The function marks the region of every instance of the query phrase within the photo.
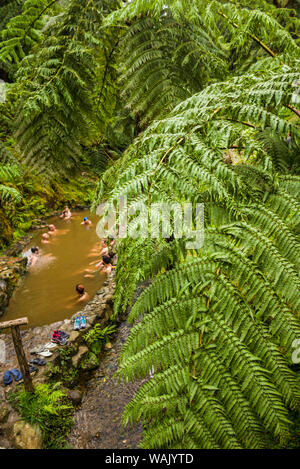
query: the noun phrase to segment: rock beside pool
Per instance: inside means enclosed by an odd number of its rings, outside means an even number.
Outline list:
[[[69,342],[75,342],[79,336],[80,335],[78,331],[72,330],[69,337]]]
[[[20,449],[42,449],[43,445],[43,439],[41,430],[38,425],[31,425],[23,421],[19,421],[14,424],[13,429],[13,440],[15,448]]]
[[[6,257],[16,257],[20,255],[21,253],[26,247],[30,241],[32,237],[31,235],[27,235],[20,239],[8,248],[6,249],[4,253]]]
[[[87,353],[88,355],[89,350],[88,347],[83,345],[79,347],[77,354],[72,357],[72,362],[73,366],[77,367],[78,366],[80,362]]]
[[[75,390],[69,390],[68,393],[68,397],[71,401],[74,406],[79,406],[82,400],[82,392],[78,390],[74,389]]]
[[[95,369],[98,368],[99,364],[99,358],[95,353],[89,352],[89,353],[85,355],[83,359],[80,363],[80,368],[87,371],[90,371]]]
[[[27,258],[19,257],[13,257],[1,256],[0,259],[0,316],[3,314],[15,287],[16,287],[21,276],[26,273]]]
[[[0,407],[0,424],[5,424],[9,416],[10,412],[10,408],[6,406],[2,405]]]

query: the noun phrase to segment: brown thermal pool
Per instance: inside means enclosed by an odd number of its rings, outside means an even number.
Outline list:
[[[74,288],[78,282],[83,284],[91,299],[104,282],[106,274],[97,271],[94,278],[85,278],[84,274],[90,274],[84,269],[94,269],[89,263],[100,258],[99,251],[99,245],[100,241],[96,233],[96,225],[99,218],[85,209],[84,211],[73,212],[71,220],[66,220],[56,217],[49,219],[48,224],[53,223],[56,227],[57,231],[56,235],[50,237],[51,241],[47,244],[41,243],[41,236],[49,229],[38,230],[35,234],[27,249],[21,254],[26,256],[32,246],[38,246],[40,250],[38,262],[33,266],[29,267],[28,272],[15,290],[8,307],[2,319],[4,321],[26,316],[28,317],[30,327],[39,326],[70,318],[76,312],[82,309],[86,303],[77,302],[78,296]],[[93,223],[90,227],[79,224],[86,215]]]

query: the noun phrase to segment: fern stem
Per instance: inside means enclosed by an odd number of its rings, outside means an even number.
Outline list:
[[[262,41],[255,35],[249,32],[247,32],[251,38],[263,48],[268,54],[274,58],[277,54],[273,51]],[[218,14],[225,18],[226,19],[237,29],[239,28],[238,24],[234,22],[223,12],[219,10],[218,9]],[[299,117],[300,117],[300,111],[296,108],[290,105],[286,105],[284,106],[288,108],[293,112]],[[284,66],[285,64],[281,59],[281,65]]]
[[[38,15],[29,25],[27,29],[26,29],[22,38],[22,40],[24,40],[26,36],[29,31],[34,25],[43,15],[47,10],[49,8],[54,4],[57,3],[58,0],[52,0]]]

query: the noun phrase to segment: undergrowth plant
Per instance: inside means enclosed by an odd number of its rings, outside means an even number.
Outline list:
[[[47,371],[47,375],[52,382],[62,382],[66,386],[70,388],[74,387],[78,384],[79,378],[79,374],[78,369],[73,366],[72,361],[72,357],[77,353],[78,348],[75,344],[71,344],[64,347],[58,348],[59,355],[57,363],[55,365],[51,363],[48,366]]]
[[[24,421],[32,425],[38,424],[42,431],[44,445],[44,449],[60,449],[66,447],[66,436],[72,427],[73,423],[72,415],[73,409],[66,397],[66,393],[60,389],[60,384],[58,381],[55,385],[45,384],[40,384],[36,385],[34,394],[26,392],[25,390],[18,391],[10,395],[9,399],[19,412]]]
[[[93,328],[88,331],[84,336],[84,340],[88,346],[92,353],[98,355],[105,344],[108,343],[111,338],[115,333],[117,329],[115,325],[111,324],[103,328],[100,324],[96,324]]]

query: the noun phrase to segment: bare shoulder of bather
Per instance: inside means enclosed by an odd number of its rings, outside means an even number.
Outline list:
[[[99,269],[103,267],[104,265],[104,263],[102,259],[101,261],[96,264],[95,267]]]
[[[33,266],[37,263],[38,259],[38,256],[37,256],[33,254],[33,256],[32,254],[29,260],[30,262],[29,266],[31,267]]]
[[[108,274],[110,274],[112,269],[112,266],[110,265],[106,265],[106,266],[103,270]]]
[[[78,300],[77,300],[78,302],[87,301],[89,300],[89,296],[87,292],[84,293],[84,294],[80,296]]]
[[[56,233],[56,228],[54,224],[49,224],[48,227],[48,235],[55,235]]]
[[[108,254],[108,247],[107,246],[105,247],[101,250],[100,255],[103,255],[101,256],[106,255]]]

